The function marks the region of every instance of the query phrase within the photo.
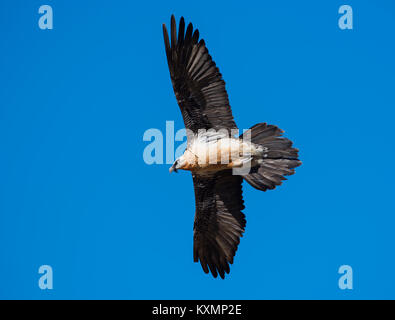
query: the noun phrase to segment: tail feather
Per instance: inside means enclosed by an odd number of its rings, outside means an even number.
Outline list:
[[[273,189],[277,186],[282,184],[282,181],[287,180],[285,176],[294,174],[294,168],[298,167],[302,163],[298,159],[298,149],[292,147],[292,141],[284,137],[282,137],[283,131],[274,125],[268,125],[264,123],[257,124],[247,131],[250,135],[252,143],[257,144],[263,147],[264,151],[261,158],[256,160],[256,165],[253,167],[248,175],[244,175],[243,177],[250,185],[259,190]]]

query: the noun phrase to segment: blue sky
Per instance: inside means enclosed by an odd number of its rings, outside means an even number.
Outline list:
[[[45,299],[336,299],[395,298],[394,217],[395,150],[393,133],[395,68],[395,7],[393,1],[255,1],[144,2],[120,1],[7,1],[0,2],[0,254],[0,298]],[[197,26],[226,81],[234,116],[239,128],[248,128],[259,121],[279,125],[299,149],[303,165],[278,190],[262,193],[244,183],[247,226],[229,276],[224,281],[205,274],[192,258],[194,198],[190,173],[168,174],[168,165],[147,165],[143,160],[144,132],[152,127],[165,131],[166,120],[175,121],[176,131],[184,126],[171,86],[163,45],[161,25],[169,22],[172,12],[178,18],[182,15]],[[38,8],[44,4],[52,5],[54,15],[54,30],[40,30]],[[338,8],[343,4],[352,5],[354,18],[354,30],[340,30]],[[353,267],[353,290],[340,290],[338,269],[342,264]],[[53,290],[40,290],[38,268],[47,264],[53,268]]]

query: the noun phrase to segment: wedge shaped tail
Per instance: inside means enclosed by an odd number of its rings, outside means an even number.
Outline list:
[[[298,149],[292,147],[292,141],[284,137],[282,137],[283,131],[276,126],[263,123],[259,123],[250,128],[244,135],[249,134],[252,143],[262,146],[264,151],[261,158],[256,160],[256,164],[251,169],[249,174],[242,176],[250,185],[259,190],[265,191],[268,189],[274,189],[276,186],[281,185],[283,180],[287,180],[285,176],[294,174],[294,168],[298,167],[302,163],[298,158]]]

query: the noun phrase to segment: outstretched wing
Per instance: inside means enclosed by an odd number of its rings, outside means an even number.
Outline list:
[[[229,264],[233,264],[233,258],[235,254],[246,224],[245,215],[241,212],[244,208],[242,193],[242,176],[232,175],[232,170],[226,170],[214,174],[210,176],[200,176],[193,173],[193,178],[195,193],[196,209],[194,225],[194,243],[193,250],[195,262],[200,262],[205,273],[211,272],[214,277],[220,276],[224,279],[225,273],[229,273]]]
[[[178,37],[176,23],[174,15],[171,16],[171,38],[170,42],[168,34],[165,24],[163,24],[163,29],[166,53],[171,79],[176,97],[181,110],[184,121],[185,127],[197,133],[198,129],[236,129],[237,127],[234,121],[225,87],[225,83],[219,70],[209,54],[203,39],[199,40],[199,32],[196,28],[195,32],[191,23],[188,26],[185,33],[185,22],[183,17],[180,18]]]

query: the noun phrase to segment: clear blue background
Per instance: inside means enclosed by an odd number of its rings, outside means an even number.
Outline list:
[[[395,298],[394,163],[395,6],[393,1],[200,1],[36,1],[6,0],[0,4],[0,298],[47,299],[69,298],[172,299],[318,299]],[[244,183],[247,227],[230,274],[225,281],[206,275],[192,259],[192,232],[194,212],[194,196],[190,173],[168,174],[168,165],[146,165],[142,156],[147,143],[142,138],[146,129],[154,128],[165,130],[165,120],[175,120],[176,130],[184,127],[171,86],[164,51],[161,24],[169,21],[172,12],[178,18],[182,15],[198,27],[225,78],[236,122],[242,129],[263,121],[282,127],[299,149],[303,165],[278,190],[262,193]],[[38,288],[38,267],[44,264],[52,265],[54,273],[54,290],[45,292]],[[338,26],[338,7],[344,3],[352,5],[354,12],[354,30],[340,30]],[[338,288],[338,268],[345,263],[353,267],[355,289],[343,291]],[[54,11],[54,30],[40,30],[38,9],[41,4],[50,4]]]

